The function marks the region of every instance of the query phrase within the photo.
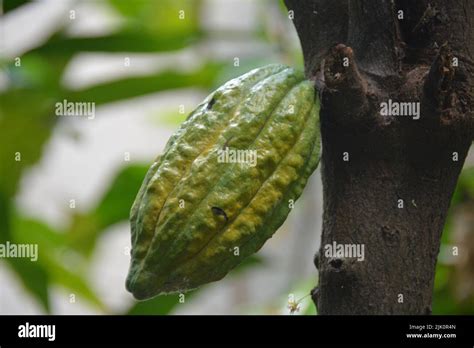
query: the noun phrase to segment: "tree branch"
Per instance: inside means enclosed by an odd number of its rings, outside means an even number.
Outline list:
[[[319,87],[323,108],[327,108],[331,110],[332,120],[340,125],[352,126],[356,123],[365,122],[368,115],[369,105],[367,94],[367,81],[360,73],[354,58],[354,54],[352,49],[342,44],[337,44],[325,58],[322,63],[320,76],[322,76],[323,83]]]

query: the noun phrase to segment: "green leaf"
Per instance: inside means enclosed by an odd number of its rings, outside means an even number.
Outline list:
[[[12,218],[12,229],[15,240],[20,243],[37,244],[40,252],[47,257],[54,257],[55,255],[47,251],[51,251],[56,250],[64,245],[64,234],[51,228],[43,222],[17,215]]]
[[[37,262],[33,262],[29,259],[19,258],[9,258],[7,261],[20,279],[23,285],[41,304],[46,312],[50,312],[50,304],[48,294],[48,289],[49,275],[47,269],[41,264]]]
[[[43,146],[51,134],[52,129],[56,122],[57,118],[54,114],[54,106],[55,100],[54,95],[42,91],[32,90],[12,90],[0,95],[0,191],[3,191],[10,198],[16,191],[19,180],[24,169],[38,161],[41,155]],[[19,153],[21,157],[21,161],[16,161],[15,157]]]
[[[6,241],[11,239],[10,228],[10,211],[11,207],[10,206],[11,202],[9,197],[3,192],[0,189],[0,243],[5,243]]]
[[[75,214],[71,215],[72,221],[67,231],[67,247],[79,252],[85,256],[90,256],[96,244],[98,236],[100,235],[101,229],[98,221],[96,217],[93,213],[88,213],[84,214]]]
[[[43,307],[46,312],[50,312],[50,306],[48,294],[48,288],[49,276],[47,271],[43,265],[37,262],[33,262],[29,259],[15,258],[8,258],[6,261],[19,278],[24,287],[36,298]],[[11,228],[11,223],[14,227],[16,224],[11,222],[11,201],[0,190],[0,243],[5,244],[7,241],[13,243],[21,243],[21,236],[19,239],[14,228]]]
[[[181,49],[195,42],[202,37],[202,33],[197,32],[192,35],[185,35],[177,33],[165,36],[159,36],[138,30],[133,31],[124,31],[104,36],[88,37],[78,37],[72,38],[56,35],[43,45],[30,52],[44,56],[71,57],[75,54],[86,52],[156,52],[171,51]]]
[[[25,272],[31,269],[35,270],[38,266],[47,275],[43,278],[45,282],[49,281],[60,285],[70,290],[76,294],[76,297],[82,298],[106,312],[107,309],[88,284],[82,271],[87,265],[84,260],[75,257],[73,265],[65,257],[70,250],[65,248],[65,238],[64,234],[54,230],[44,223],[37,220],[19,216],[15,216],[12,225],[12,234],[16,243],[34,244],[38,245],[38,260],[34,262],[27,259],[23,268],[17,268],[17,272]],[[42,285],[41,279],[37,279],[39,286]],[[30,273],[20,274],[31,277]],[[31,285],[27,282],[24,284],[30,287]],[[41,271],[37,274],[41,275]]]
[[[464,194],[472,199],[474,199],[474,167],[470,167],[463,170],[461,173],[458,184],[459,188]]]
[[[149,166],[136,164],[123,168],[118,174],[112,182],[102,198],[99,204],[93,213],[96,217],[99,223],[99,228],[104,228],[113,224],[124,220],[128,220],[131,207],[133,203],[147,171]]]
[[[97,105],[157,92],[167,90],[179,88],[192,87],[210,88],[217,73],[223,64],[211,63],[206,65],[200,70],[189,73],[185,73],[168,71],[149,76],[127,78],[116,81],[108,82],[96,85],[82,90],[72,91],[64,97],[69,101],[87,102],[88,101],[95,102]]]
[[[9,81],[10,89],[23,89],[22,93],[30,93],[35,90],[37,93],[52,94],[59,95],[62,89],[60,83],[63,72],[68,60],[62,57],[54,57],[33,53],[27,53],[21,57],[21,65],[16,67],[16,62],[12,61],[5,62],[4,70]]]
[[[136,28],[141,28],[142,33],[144,31],[159,37],[165,36],[182,35],[190,35],[196,32],[199,28],[199,21],[201,1],[197,0],[136,0],[132,1],[126,0],[109,0],[110,4],[125,17],[127,27]]]
[[[94,305],[101,310],[105,312],[109,312],[107,308],[97,296],[94,291],[90,287],[88,282],[82,274],[76,269],[70,269],[66,267],[60,262],[53,259],[48,259],[48,271],[51,275],[52,281],[75,293],[76,297],[76,301],[83,299]]]
[[[30,0],[6,0],[2,2],[0,2],[1,5],[3,2],[3,13],[5,14],[14,10],[24,5],[33,2]]]
[[[145,175],[148,169],[148,165],[136,164],[122,168],[106,190],[97,206],[89,212],[84,214],[76,214],[72,216],[72,222],[67,234],[68,241],[67,245],[85,255],[90,255],[94,248],[98,237],[106,228],[116,223],[128,220],[131,207]]]

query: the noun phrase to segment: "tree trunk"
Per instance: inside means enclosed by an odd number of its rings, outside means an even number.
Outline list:
[[[324,210],[321,248],[315,262],[319,269],[319,288],[313,291],[313,298],[320,314],[430,314],[436,261],[443,227],[451,197],[474,134],[473,96],[474,78],[474,1],[464,0],[359,0],[285,0],[301,41],[307,77],[315,81],[321,102],[322,176],[324,191]],[[365,257],[357,259],[347,248],[344,254],[328,254],[329,247],[334,243],[363,248]],[[387,104],[393,115],[385,114]]]

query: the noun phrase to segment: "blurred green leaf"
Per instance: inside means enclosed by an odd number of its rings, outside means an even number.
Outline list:
[[[199,20],[201,1],[197,0],[161,0],[157,1],[145,0],[136,0],[132,1],[126,0],[109,0],[109,3],[122,15],[126,18],[128,27],[136,28],[138,27],[147,32],[158,37],[178,35],[190,35],[196,32],[199,28]]]
[[[17,66],[15,61],[10,61],[5,64],[4,70],[8,78],[11,89],[23,89],[22,93],[30,93],[35,90],[39,93],[54,95],[59,95],[61,91],[60,80],[68,59],[61,57],[46,57],[48,56],[32,53],[27,53],[21,57],[21,65]]]
[[[76,269],[69,269],[62,264],[62,263],[52,259],[47,259],[47,270],[51,275],[52,281],[60,285],[73,292],[76,296],[76,301],[82,299],[83,299],[94,305],[102,311],[107,312],[108,310],[106,306],[102,302],[91,288],[88,281],[80,271]]]
[[[87,101],[91,101],[97,104],[102,104],[157,92],[171,89],[191,87],[210,88],[217,73],[222,64],[210,63],[201,68],[200,70],[189,73],[185,73],[166,71],[150,76],[125,78],[117,81],[108,82],[96,85],[92,87],[76,91],[72,91],[64,97],[69,101],[78,101],[82,102]]]
[[[451,208],[455,206],[460,203],[467,198],[471,198],[474,199],[474,167],[469,167],[463,169],[459,177],[453,196],[451,200]]]
[[[197,41],[203,35],[199,31],[191,35],[184,35],[177,33],[171,35],[159,37],[139,30],[135,31],[124,31],[104,36],[90,37],[77,37],[71,38],[56,35],[45,44],[30,52],[46,56],[57,56],[71,57],[75,54],[87,52],[137,52],[144,53],[170,51],[181,49]]]
[[[460,190],[461,191],[463,195],[467,196],[471,199],[474,199],[474,167],[469,167],[471,168],[465,168],[461,173],[458,184],[458,190]]]
[[[133,203],[148,169],[149,165],[143,165],[135,164],[122,169],[114,179],[94,212],[99,222],[99,226],[103,228],[124,220],[128,220],[131,207]]]
[[[447,287],[436,290],[434,293],[432,304],[432,314],[436,315],[441,314],[445,315],[448,314],[462,314],[458,310],[454,300],[453,301],[452,295]]]
[[[37,261],[30,261],[28,258],[20,263],[27,263],[16,270],[25,278],[31,276],[31,270],[42,269],[44,274],[43,280],[58,284],[74,292],[76,296],[90,302],[102,310],[107,310],[101,301],[90,287],[82,272],[86,269],[85,261],[81,262],[80,258],[75,258],[73,263],[69,262],[65,257],[64,250],[64,234],[54,230],[44,223],[37,220],[17,216],[13,219],[12,228],[12,234],[14,235],[16,243],[33,244],[38,245],[38,257]],[[38,283],[39,287],[42,283],[40,278],[33,281]],[[32,287],[28,283],[24,283],[29,287]],[[43,293],[37,292],[37,296]],[[41,276],[41,271],[37,274]]]
[[[12,222],[12,229],[16,240],[20,243],[37,244],[40,251],[46,252],[47,251],[51,251],[45,256],[50,257],[54,257],[57,250],[64,245],[64,234],[54,230],[44,223],[40,221],[19,216],[15,216]],[[53,251],[53,254],[50,252]]]
[[[71,215],[72,220],[67,232],[67,247],[79,252],[85,256],[91,256],[101,230],[100,226],[95,214],[91,213],[86,213],[84,214],[80,213]]]
[[[436,268],[435,277],[434,288],[437,290],[441,289],[447,286],[449,281],[450,270],[448,266],[437,264]]]
[[[435,314],[455,315],[466,314],[472,314],[474,307],[474,303],[462,303],[457,300],[455,294],[456,283],[454,283],[453,275],[455,270],[453,266],[442,265],[438,264],[436,268],[435,283],[432,305],[432,313]]]
[[[46,312],[50,312],[50,305],[48,293],[48,289],[49,277],[47,269],[40,263],[30,261],[30,259],[14,258],[9,258],[7,261],[20,279],[25,288],[36,298],[43,307]]]
[[[460,175],[454,192],[452,197],[450,206],[444,227],[441,242],[443,244],[449,244],[451,240],[451,232],[453,228],[454,222],[454,218],[452,213],[456,208],[460,204],[467,200],[474,200],[474,167],[467,167],[469,168],[464,168]]]
[[[10,231],[10,214],[11,206],[10,197],[7,196],[6,193],[0,190],[0,243],[4,243],[11,238]]]
[[[1,1],[0,4],[3,4],[3,13],[5,14],[14,10],[24,5],[33,2],[30,0],[3,0],[5,1]]]
[[[438,259],[436,268],[434,290],[432,305],[432,310],[433,314],[472,314],[474,307],[474,303],[460,303],[455,294],[456,289],[459,285],[453,277],[456,271],[455,265],[451,265],[442,264],[442,259]],[[451,243],[453,237],[455,222],[455,215],[453,214],[457,209],[474,200],[474,167],[464,168],[460,175],[456,188],[451,201],[451,204],[443,231],[441,243],[442,243],[441,250]]]
[[[50,278],[47,270],[44,264],[24,258],[8,258],[6,260],[11,266],[22,283],[25,288],[36,298],[43,307],[46,312],[50,312],[50,306],[48,294],[48,285]],[[5,205],[4,201],[0,206],[0,215],[7,214],[5,220],[8,224],[8,228],[0,233],[1,243],[9,242],[12,243],[25,243],[30,244],[36,242],[27,240],[22,234],[17,224],[18,220],[14,218],[12,220],[10,208]],[[3,216],[1,220],[3,221]],[[29,230],[34,233],[34,231]]]
[[[45,92],[33,90],[11,90],[0,95],[0,191],[5,192],[6,196],[10,197],[15,193],[19,180],[24,169],[38,161],[41,155],[43,146],[50,135],[57,118],[54,114],[54,104],[55,100],[54,95]],[[20,161],[15,160],[18,153],[21,157]]]
[[[84,214],[77,214],[73,215],[72,223],[68,231],[68,245],[78,251],[86,255],[90,255],[101,232],[109,226],[122,221],[128,221],[131,207],[143,180],[148,169],[148,165],[134,164],[121,169],[105,192],[97,206],[89,212]]]

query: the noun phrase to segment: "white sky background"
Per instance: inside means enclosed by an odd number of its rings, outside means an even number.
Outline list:
[[[123,152],[131,152],[131,161],[150,162],[161,151],[174,129],[166,126],[159,126],[155,123],[160,111],[176,110],[183,103],[188,113],[207,95],[206,91],[189,89],[154,94],[102,106],[96,108],[96,118],[92,120],[71,118],[60,122],[45,149],[41,161],[24,176],[17,202],[23,214],[41,219],[56,227],[66,226],[69,215],[68,200],[75,198],[78,211],[87,211],[100,197],[120,167],[124,165]],[[311,218],[321,216],[321,191],[319,173],[317,178],[313,177],[313,185],[306,191],[311,209],[310,219],[317,224],[305,235],[283,232],[294,229],[297,220],[304,219],[300,201],[281,230],[265,246],[261,252],[270,266],[251,270],[235,279],[230,277],[208,286],[200,295],[179,308],[178,313],[193,314],[237,314],[242,305],[247,309],[264,304],[267,299],[283,294],[281,308],[286,306],[286,291],[294,281],[307,276],[317,276],[311,260],[319,242],[320,219]],[[68,30],[69,35],[96,35],[109,32],[121,23],[104,1],[43,0],[38,1],[0,19],[3,56],[15,57],[43,42],[73,7],[77,17]],[[63,77],[63,83],[70,88],[80,88],[120,77],[144,74],[172,67],[194,69],[204,62],[198,53],[204,50],[215,56],[225,58],[240,57],[241,61],[260,52],[265,57],[274,57],[267,43],[258,41],[230,43],[218,40],[198,49],[192,48],[169,54],[128,54],[132,63],[129,68],[123,69],[123,54],[80,54],[73,59]],[[132,296],[125,291],[124,282],[128,267],[129,257],[122,252],[129,244],[129,224],[125,222],[111,227],[99,240],[89,276],[94,288],[102,299],[113,311],[122,312],[133,304]],[[251,31],[258,25],[258,1],[244,0],[207,0],[202,15],[204,28],[213,31],[224,29]],[[0,298],[0,314],[30,314],[41,313],[41,308],[24,290],[14,274],[0,262],[0,284],[4,284]],[[67,291],[54,286],[51,298],[54,314],[94,314],[98,311],[79,300],[74,304],[69,304]],[[296,33],[289,31],[294,37],[295,44],[299,45]]]

